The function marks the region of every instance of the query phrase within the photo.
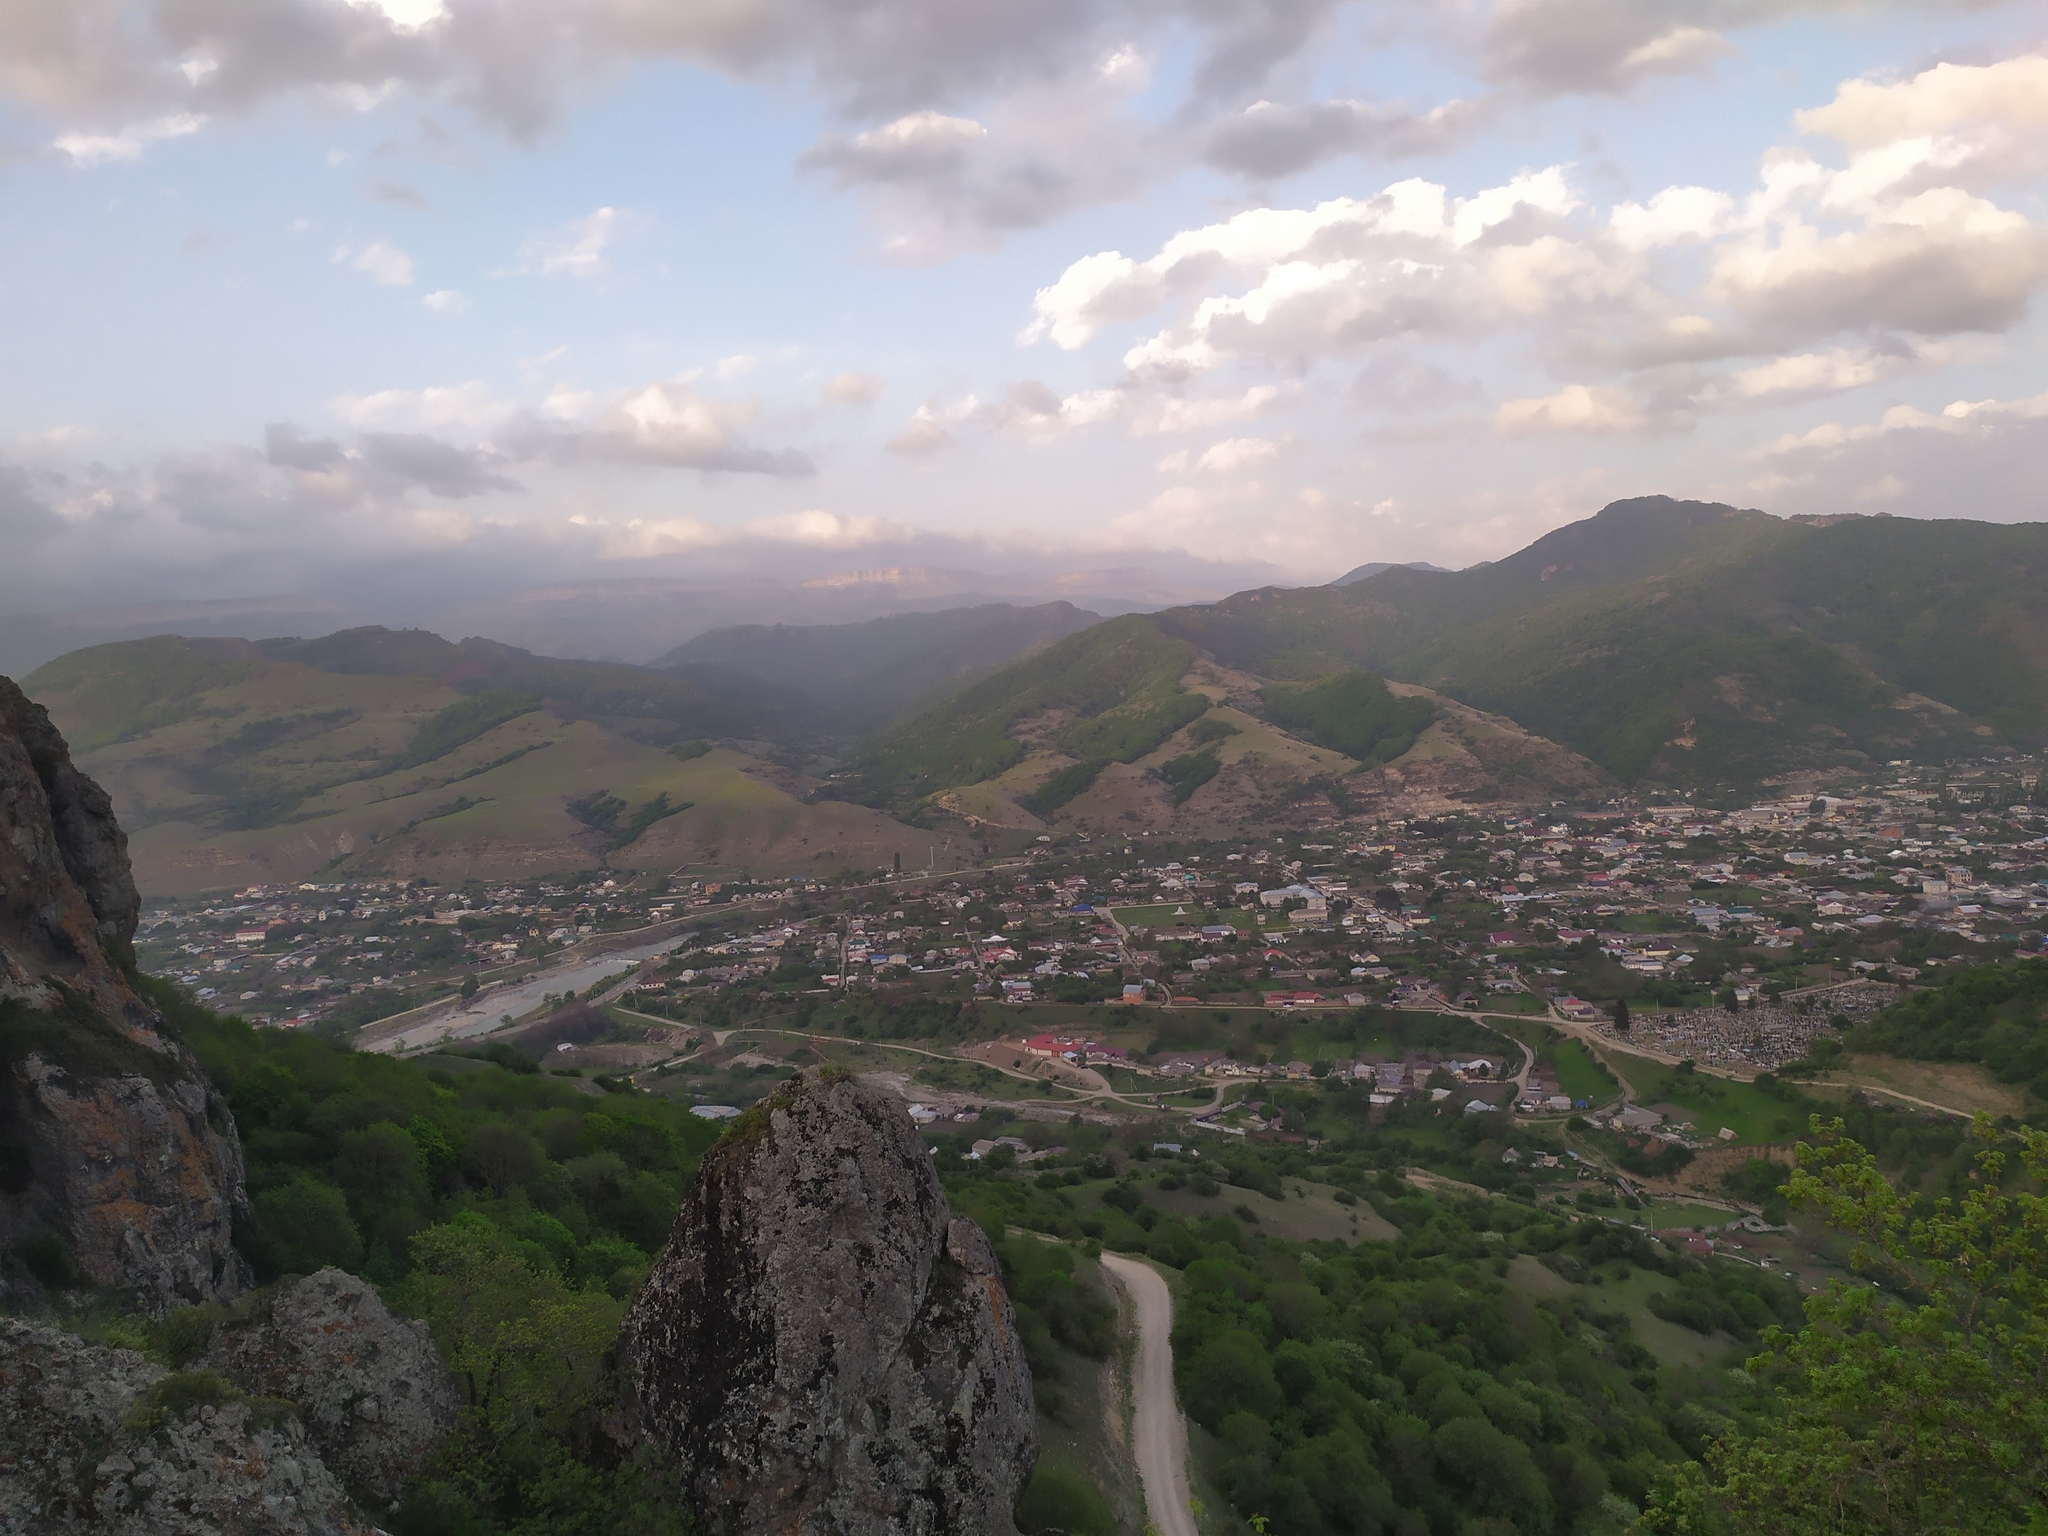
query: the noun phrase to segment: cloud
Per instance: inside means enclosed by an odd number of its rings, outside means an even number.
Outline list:
[[[350,266],[380,284],[390,286],[408,286],[414,281],[414,264],[412,258],[385,240],[379,239],[351,254],[345,248],[337,251],[337,259],[348,259]]]
[[[1035,318],[1019,338],[1028,344],[1046,338],[1068,351],[1084,345],[1106,326],[1143,317],[1174,295],[1238,270],[1259,273],[1259,284],[1241,296],[1204,298],[1181,334],[1163,333],[1126,355],[1129,367],[1163,363],[1197,369],[1213,361],[1221,331],[1237,339],[1313,308],[1324,313],[1307,324],[1330,331],[1397,333],[1417,321],[1444,287],[1440,259],[1466,250],[1526,213],[1558,219],[1580,206],[1560,167],[1549,167],[1464,198],[1450,199],[1444,186],[1415,178],[1391,185],[1373,199],[1333,199],[1308,210],[1261,208],[1174,237],[1143,263],[1111,250],[1080,259],[1034,297]]]
[[[387,180],[379,179],[370,183],[366,193],[375,201],[425,211],[430,205],[424,195],[409,185]]]
[[[1942,63],[1903,81],[1887,84],[1861,79],[1844,82],[1830,104],[1797,112],[1794,120],[1802,132],[1835,140],[1854,154],[1863,154],[1908,140],[1963,139],[1970,159],[1997,157],[2000,169],[2011,169],[2007,157],[2023,152],[2037,159],[2048,127],[2048,54],[2036,52],[1979,66]]]
[[[524,269],[547,275],[566,275],[586,278],[600,275],[608,269],[608,251],[613,242],[633,225],[633,218],[608,205],[529,244],[520,263]]]
[[[1457,99],[1420,111],[1403,106],[1342,99],[1288,104],[1260,100],[1218,124],[1208,141],[1204,157],[1210,165],[1246,176],[1282,177],[1343,154],[1393,158],[1443,153],[1469,140],[1492,116],[1487,104]]]
[[[823,387],[823,396],[832,403],[851,406],[866,406],[879,398],[885,387],[884,380],[856,371],[845,371],[834,375]]]
[[[1256,438],[1233,438],[1213,444],[1194,461],[1196,471],[1207,474],[1228,475],[1268,466],[1278,459],[1283,445],[1275,440]]]
[[[1831,234],[1800,218],[1787,219],[1774,230],[1739,239],[1718,251],[1707,292],[1754,322],[1788,334],[1821,335],[1839,329],[1885,326],[1927,334],[2003,330],[2023,316],[2034,291],[2048,276],[2048,240],[2022,216],[1955,188],[1936,188],[1892,205],[1862,226]]]
[[[1498,409],[1494,419],[1496,431],[1509,437],[1557,434],[1634,435],[1668,429],[1673,423],[1648,409],[1625,390],[1613,387],[1572,384],[1550,396],[1506,401]]]
[[[1615,206],[1609,217],[1609,228],[1615,239],[1632,250],[1708,240],[1726,229],[1734,208],[1734,199],[1725,192],[1697,186],[1672,186],[1659,191],[1645,207],[1631,202]]]
[[[462,448],[430,436],[411,433],[365,433],[346,446],[332,439],[308,439],[288,423],[266,427],[264,460],[274,466],[328,479],[334,494],[395,494],[416,486],[439,496],[460,499],[495,491],[517,492],[525,488],[497,471],[502,458],[488,451]]]
[[[1540,94],[1624,92],[1656,77],[1700,72],[1734,49],[1720,34],[1685,19],[1685,13],[1711,10],[1706,5],[1641,5],[1632,0],[1499,0],[1480,44],[1485,70],[1492,78]]]
[[[131,124],[112,133],[67,132],[52,140],[52,148],[79,167],[91,167],[111,162],[136,160],[151,144],[198,133],[208,120],[202,115],[189,112],[175,112],[143,122]]]
[[[552,418],[524,411],[493,436],[498,446],[512,458],[566,464],[611,464],[756,474],[774,477],[807,477],[815,471],[809,458],[799,451],[766,449],[748,444],[740,434],[758,412],[753,404],[709,399],[678,380],[647,384],[616,396],[594,411]]]
[[[429,432],[484,432],[502,423],[520,409],[516,402],[503,398],[481,380],[470,380],[458,384],[428,387],[417,390],[384,390],[362,395],[346,394],[333,398],[328,407],[337,420],[359,429],[396,428]]]
[[[942,414],[925,403],[917,407],[904,430],[887,440],[885,447],[892,453],[914,458],[930,458],[958,447],[960,441],[950,428],[949,421],[955,425],[962,417],[960,413]]]
[[[431,292],[422,297],[423,306],[438,313],[458,313],[468,308],[471,300],[458,290],[444,289]]]

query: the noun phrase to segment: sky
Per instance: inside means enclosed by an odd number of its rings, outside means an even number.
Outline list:
[[[8,0],[0,26],[0,612],[260,594],[502,594],[561,580],[805,578],[895,564],[991,571],[1172,565],[1187,588],[1325,581],[1366,560],[1485,561],[1622,496],[1669,493],[1773,511],[2037,520],[2047,512],[2048,16],[2038,4],[1820,0]]]

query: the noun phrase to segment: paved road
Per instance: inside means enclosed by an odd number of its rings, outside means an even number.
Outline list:
[[[1135,1461],[1144,1486],[1150,1523],[1163,1536],[1199,1536],[1190,1508],[1186,1469],[1187,1445],[1184,1424],[1176,1402],[1171,1347],[1172,1301],[1165,1280],[1149,1266],[1118,1255],[1103,1253],[1101,1263],[1132,1295],[1137,1313],[1139,1344],[1133,1385],[1135,1404]]]

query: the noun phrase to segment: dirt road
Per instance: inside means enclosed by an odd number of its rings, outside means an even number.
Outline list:
[[[1100,1262],[1131,1294],[1137,1315],[1139,1342],[1133,1380],[1135,1407],[1134,1453],[1144,1487],[1150,1524],[1163,1536],[1199,1536],[1190,1508],[1186,1469],[1187,1445],[1184,1425],[1176,1402],[1171,1349],[1172,1302],[1165,1280],[1148,1266],[1125,1257],[1104,1252]]]

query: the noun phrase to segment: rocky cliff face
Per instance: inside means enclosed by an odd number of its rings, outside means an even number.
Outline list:
[[[292,1402],[323,1461],[368,1510],[383,1510],[397,1504],[405,1479],[421,1469],[439,1439],[454,1427],[461,1404],[424,1323],[394,1319],[367,1281],[330,1267],[252,1299],[219,1328],[197,1364],[215,1369],[252,1396]]]
[[[1013,1314],[986,1237],[971,1223],[951,1219],[928,1153],[899,1103],[854,1081],[811,1073],[792,1083],[712,1149],[672,1231],[670,1243],[629,1316],[621,1346],[647,1433],[678,1456],[707,1529],[725,1536],[833,1536],[853,1532],[932,1536],[1012,1536],[1012,1507],[1037,1453],[1031,1384]]]
[[[372,1536],[372,1525],[350,1509],[342,1488],[315,1452],[291,1404],[253,1399],[212,1371],[169,1372],[131,1351],[97,1346],[48,1326],[0,1317],[0,1531],[35,1536],[112,1533],[116,1536],[215,1536],[224,1531],[256,1536]]]
[[[0,677],[0,1251],[45,1250],[54,1241],[84,1283],[130,1290],[149,1308],[236,1296],[250,1284],[247,1267],[231,1245],[232,1221],[245,1202],[239,1145],[228,1110],[190,1054],[164,1033],[161,1018],[126,980],[139,904],[122,835],[105,792],[77,770],[48,715]]]

